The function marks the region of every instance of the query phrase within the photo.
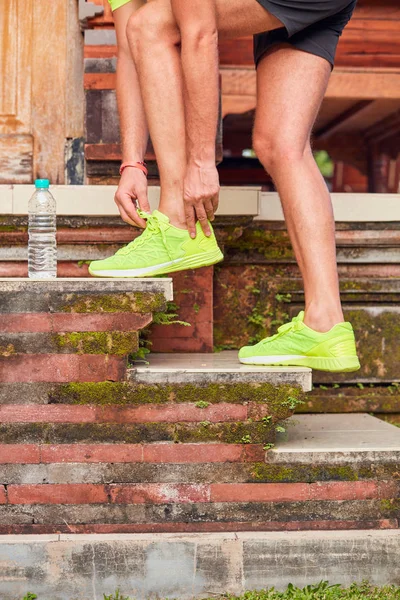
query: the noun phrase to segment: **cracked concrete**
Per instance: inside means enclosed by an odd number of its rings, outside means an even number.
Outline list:
[[[118,586],[123,593],[139,600],[152,597],[172,597],[183,600],[224,593],[239,594],[247,590],[274,586],[278,589],[283,590],[289,581],[300,586],[325,580],[346,585],[367,578],[376,585],[400,584],[400,530],[380,531],[318,531],[310,532],[179,534],[58,535],[0,536],[0,584],[3,600],[13,600],[24,595],[28,589],[35,592],[40,598],[55,600],[96,600],[115,591]]]

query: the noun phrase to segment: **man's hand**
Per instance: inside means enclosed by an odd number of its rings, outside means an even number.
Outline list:
[[[205,234],[209,236],[211,233],[208,221],[214,221],[214,214],[218,207],[219,195],[219,176],[215,165],[199,166],[200,165],[189,164],[187,168],[184,184],[184,198],[186,219],[189,233],[192,238],[196,238],[196,218],[200,223]]]
[[[114,199],[118,207],[121,216],[124,221],[132,225],[146,228],[146,222],[138,216],[136,205],[136,199],[141,210],[150,213],[150,207],[147,195],[147,179],[144,173],[137,168],[127,167],[123,171],[117,191]]]

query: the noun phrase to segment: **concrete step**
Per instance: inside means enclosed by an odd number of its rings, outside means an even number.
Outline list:
[[[265,531],[384,529],[397,529],[400,515],[399,488],[400,430],[368,415],[302,415],[288,419],[287,433],[280,433],[275,448],[263,450],[262,444],[247,443],[243,440],[222,442],[217,439],[179,443],[148,440],[144,443],[108,443],[87,439],[73,444],[56,440],[46,444],[32,438],[29,443],[16,444],[10,437],[0,447],[0,533],[147,533]],[[197,423],[197,431],[211,427],[211,422]]]
[[[233,384],[240,383],[281,385],[282,384],[294,385],[301,388],[305,392],[311,391],[312,385],[312,369],[301,367],[270,367],[243,365],[238,360],[238,351],[223,351],[214,354],[197,353],[151,354],[147,359],[147,363],[138,363],[129,371],[128,378],[132,381],[144,384],[164,383],[197,384],[211,383],[216,384]]]
[[[126,377],[126,357],[138,348],[138,331],[150,323],[154,312],[165,310],[167,301],[172,299],[172,279],[110,279],[98,280],[85,278],[44,280],[1,278],[0,286],[0,384],[35,383],[121,381]]]
[[[218,594],[240,594],[248,590],[274,586],[283,591],[289,582],[301,587],[324,580],[345,585],[366,579],[377,585],[397,584],[400,577],[399,484],[400,430],[368,415],[301,415],[289,419],[286,433],[281,433],[274,449],[267,452],[264,461],[255,462],[251,451],[247,456],[214,454],[215,444],[185,446],[153,445],[153,455],[134,454],[132,447],[118,448],[120,464],[105,464],[105,448],[89,449],[69,463],[69,447],[58,453],[60,464],[46,462],[57,457],[56,446],[43,447],[40,462],[22,467],[18,465],[2,465],[1,478],[9,477],[6,505],[0,506],[1,523],[6,517],[16,523],[9,527],[10,535],[0,536],[0,558],[2,566],[2,600],[13,600],[29,590],[54,600],[93,600],[120,587],[122,592],[135,598],[172,597],[183,600]],[[39,489],[46,488],[49,505],[45,505]],[[113,474],[126,483],[106,483]],[[18,525],[18,510],[24,516],[25,526]],[[157,452],[161,461],[158,470],[154,470]],[[74,505],[80,495],[86,505]],[[48,524],[54,518],[60,523],[57,527]],[[19,531],[35,535],[15,535]]]
[[[230,594],[239,595],[246,591],[274,586],[279,590],[285,590],[289,582],[301,587],[324,580],[349,586],[355,581],[368,580],[375,585],[398,584],[400,577],[400,531],[313,531],[309,532],[236,533],[158,534],[126,535],[122,534],[82,535],[67,534],[40,536],[0,536],[0,556],[2,567],[2,600],[14,600],[21,597],[28,589],[35,592],[39,598],[50,598],[54,600],[95,600],[114,593],[118,586],[124,595],[141,600],[149,598],[173,598],[185,600]]]

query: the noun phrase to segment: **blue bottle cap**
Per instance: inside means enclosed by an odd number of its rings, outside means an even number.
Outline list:
[[[35,186],[38,190],[39,188],[44,189],[48,189],[50,184],[49,180],[47,179],[36,179],[35,182]]]

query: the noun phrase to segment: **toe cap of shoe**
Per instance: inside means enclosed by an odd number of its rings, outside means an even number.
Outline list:
[[[253,348],[250,346],[245,346],[240,349],[238,355],[239,359],[242,359],[251,357],[253,354]]]
[[[96,272],[100,272],[104,270],[106,270],[111,267],[106,259],[103,260],[96,260],[91,262],[89,266],[89,272],[93,273]]]

